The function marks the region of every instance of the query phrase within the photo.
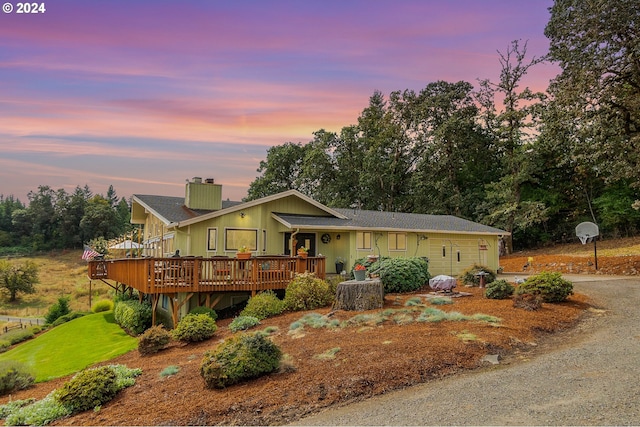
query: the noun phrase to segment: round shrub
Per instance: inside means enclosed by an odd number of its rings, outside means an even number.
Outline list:
[[[161,324],[150,328],[141,335],[138,340],[138,350],[141,355],[145,355],[154,354],[165,348],[171,340],[171,335]]]
[[[475,263],[469,267],[462,272],[459,277],[463,284],[467,286],[472,286],[476,287],[480,285],[480,276],[476,275],[481,271],[487,274],[484,277],[484,284],[487,285],[492,282],[495,281],[497,276],[495,271],[484,265]]]
[[[249,298],[246,306],[240,314],[240,316],[249,316],[257,318],[258,320],[262,320],[272,316],[281,314],[285,309],[284,302],[278,298],[274,291],[268,290]]]
[[[53,324],[58,318],[68,314],[71,312],[69,305],[69,297],[60,297],[56,303],[51,306],[45,316],[45,320],[47,324]]]
[[[211,308],[203,306],[199,306],[190,310],[188,314],[206,314],[210,316],[214,321],[217,320],[218,316],[215,310]]]
[[[229,328],[232,332],[236,332],[242,330],[246,330],[251,328],[260,324],[260,320],[258,318],[251,316],[241,316],[243,315],[237,317],[230,323]]]
[[[292,311],[311,310],[324,307],[328,305],[333,301],[335,294],[330,291],[331,287],[327,282],[318,278],[312,273],[305,273],[301,274],[297,274],[291,283],[286,288],[284,300],[284,305],[286,309]]]
[[[6,360],[4,361],[0,361],[0,395],[4,395],[15,391],[25,389],[31,386],[35,380],[35,375],[24,363],[13,360]]]
[[[218,389],[273,372],[278,369],[282,355],[280,348],[263,334],[256,333],[254,334],[244,333],[228,338],[214,350],[206,353],[200,368],[200,373],[204,380],[207,387]]]
[[[371,265],[371,271],[377,270],[384,287],[385,293],[397,293],[413,291],[419,289],[428,283],[430,276],[426,259],[418,257],[401,257],[397,258],[384,258]]]
[[[54,392],[54,396],[57,401],[74,413],[98,407],[114,398],[118,391],[117,376],[115,371],[110,367],[104,366],[96,368],[84,370],[79,373]]]
[[[91,307],[92,312],[96,313],[109,311],[113,310],[114,306],[114,305],[113,301],[106,299],[102,299],[104,300],[100,300],[93,304],[92,309]]]
[[[487,285],[485,291],[485,297],[491,299],[505,299],[510,298],[513,294],[515,290],[513,286],[505,280],[501,279],[492,282]]]
[[[552,303],[565,301],[569,295],[573,294],[573,283],[562,278],[561,272],[543,272],[536,275],[528,277],[525,282],[519,285],[516,294],[526,294],[541,295],[543,302]]]
[[[188,314],[178,322],[176,328],[171,332],[174,339],[187,342],[196,342],[203,341],[212,337],[217,330],[217,326],[214,320],[207,314]]]
[[[62,324],[81,317],[85,316],[85,313],[79,312],[72,312],[68,314],[67,314],[56,319],[51,325],[52,326],[58,326]]]
[[[152,306],[147,302],[140,302],[136,300],[122,300],[115,303],[114,314],[115,321],[126,331],[130,334],[136,336],[142,333],[151,326],[152,316]]]

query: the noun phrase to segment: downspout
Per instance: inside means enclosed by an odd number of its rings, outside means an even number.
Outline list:
[[[294,256],[295,249],[296,249],[294,244],[295,238],[295,237],[300,231],[300,229],[298,227],[295,232],[292,233],[290,239],[291,241],[290,256]]]

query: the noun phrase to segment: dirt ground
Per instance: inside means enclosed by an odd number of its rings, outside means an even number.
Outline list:
[[[426,306],[432,306],[424,297],[428,290],[410,295],[386,295],[384,309],[398,310],[384,324],[330,329],[305,329],[304,334],[294,335],[288,333],[290,324],[306,313],[291,313],[265,320],[260,327],[277,326],[279,331],[271,337],[287,355],[291,369],[221,390],[208,390],[198,372],[204,352],[215,347],[220,340],[229,335],[228,320],[218,321],[219,329],[214,339],[198,344],[175,345],[157,355],[141,357],[136,350],[111,361],[144,370],[135,385],[123,391],[112,401],[97,411],[88,411],[53,424],[64,425],[264,425],[285,424],[329,406],[349,403],[465,370],[491,365],[481,359],[487,354],[500,354],[508,364],[511,357],[532,348],[547,335],[570,327],[589,306],[586,296],[574,295],[564,304],[545,304],[541,310],[534,312],[513,308],[511,300],[490,300],[483,298],[480,288],[461,288],[473,295],[453,298],[454,304],[433,306],[446,311],[456,311],[469,315],[480,313],[501,317],[499,324],[470,321],[446,321],[438,323],[408,322],[407,316],[394,317],[402,310],[410,310],[404,303],[408,298],[419,296]],[[59,379],[13,394],[10,399],[41,398],[62,384],[66,379]],[[362,313],[340,311],[333,314],[333,318],[345,320]],[[163,377],[159,374],[169,366],[179,367],[179,373]],[[339,349],[333,358],[326,355]],[[316,311],[326,315],[330,309]]]
[[[508,364],[525,357],[553,335],[568,330],[581,318],[590,314],[591,303],[585,295],[574,294],[563,304],[544,304],[541,310],[532,312],[513,307],[512,300],[490,300],[483,297],[483,289],[458,286],[456,290],[472,294],[452,299],[453,304],[434,306],[427,300],[428,289],[404,295],[387,294],[383,309],[363,313],[372,314],[388,310],[388,319],[384,323],[327,329],[312,329],[306,326],[302,334],[289,334],[290,325],[304,316],[304,312],[290,313],[264,320],[258,329],[274,326],[278,329],[271,337],[286,355],[286,370],[220,390],[207,390],[198,370],[204,353],[229,335],[229,319],[217,321],[219,328],[213,339],[197,344],[175,344],[155,355],[143,357],[134,351],[110,361],[144,370],[135,385],[123,391],[112,401],[96,411],[89,411],[53,423],[59,425],[279,425],[289,423],[333,405],[343,405],[467,370],[490,369],[494,365],[482,359],[488,355],[500,355],[500,364]],[[518,253],[500,260],[505,272],[560,271],[574,273],[596,273],[589,257],[589,248],[575,246],[554,254],[553,248],[527,253]],[[602,247],[606,255],[599,257],[599,274],[634,274],[640,267],[640,256],[620,255],[620,249]],[[480,313],[500,317],[498,324],[474,321],[416,322],[419,311],[426,306],[472,315]],[[0,402],[31,397],[42,398],[69,378],[60,378],[2,398]],[[362,312],[332,311],[328,308],[316,312],[341,320],[351,319]],[[417,296],[423,305],[414,311],[404,302]],[[161,373],[166,367],[178,367],[178,374],[162,377]],[[636,239],[628,245],[638,245]]]

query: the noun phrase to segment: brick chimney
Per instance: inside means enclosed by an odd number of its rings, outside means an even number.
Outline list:
[[[213,178],[208,178],[203,181],[201,177],[194,177],[191,181],[187,181],[185,189],[185,206],[191,209],[218,210],[222,208],[222,196],[221,192],[222,186],[215,183]]]

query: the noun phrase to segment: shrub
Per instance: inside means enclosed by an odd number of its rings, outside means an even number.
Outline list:
[[[110,300],[106,299],[102,299],[104,300],[100,300],[93,304],[92,309],[91,307],[92,312],[96,313],[109,311],[113,310],[114,306],[114,302]]]
[[[41,400],[13,409],[6,417],[4,425],[18,425],[39,426],[46,425],[57,419],[62,418],[71,414],[70,410],[56,400],[53,396],[54,391]]]
[[[533,311],[537,310],[541,308],[543,299],[541,295],[527,294],[516,294],[513,299],[513,306],[517,308],[522,308],[529,311]]]
[[[397,293],[413,291],[419,289],[428,283],[430,276],[428,269],[428,263],[424,258],[416,257],[404,257],[400,258],[384,258],[374,263],[370,267],[371,271],[379,270],[380,279],[382,282],[386,293]]]
[[[11,343],[9,341],[2,339],[4,340],[0,340],[0,352],[2,352],[6,351],[11,347]]]
[[[35,376],[25,364],[18,361],[10,360],[6,360],[4,361],[0,361],[0,395],[4,395],[11,392],[28,388],[35,382]]]
[[[251,328],[261,323],[258,318],[250,316],[238,316],[230,323],[229,328],[232,332],[237,332],[241,330],[246,330]]]
[[[505,299],[510,298],[513,294],[515,289],[512,285],[505,280],[501,279],[502,280],[496,280],[490,283],[486,286],[485,293],[485,297],[491,299]]]
[[[58,326],[64,323],[68,322],[77,318],[85,316],[85,313],[79,312],[72,312],[68,314],[67,314],[56,319],[51,325],[52,327]]]
[[[14,345],[27,340],[33,338],[34,334],[33,329],[28,328],[26,329],[15,329],[11,330],[4,334],[2,336],[3,341],[7,341],[10,345]]]
[[[259,321],[282,313],[285,307],[284,302],[277,297],[274,291],[269,290],[260,293],[250,298],[249,299],[244,309],[240,314],[240,316],[249,316],[257,318]]]
[[[114,317],[116,322],[126,331],[132,335],[139,335],[151,326],[152,314],[152,309],[150,304],[146,302],[141,303],[135,300],[124,300],[116,302],[114,310]]]
[[[480,278],[477,274],[481,271],[485,272],[484,280],[485,286],[492,282],[496,280],[496,272],[487,266],[474,263],[460,274],[460,278],[464,285],[469,286],[480,286]]]
[[[172,333],[174,339],[187,342],[196,342],[205,340],[211,338],[215,333],[217,329],[217,326],[214,320],[207,314],[188,314],[178,322],[178,324]]]
[[[218,389],[273,372],[278,369],[282,353],[278,346],[262,334],[254,334],[244,333],[228,338],[214,350],[206,353],[200,368],[200,372],[208,388],[214,388]]]
[[[51,306],[45,316],[45,320],[47,324],[53,324],[58,318],[63,316],[69,314],[71,311],[69,307],[69,297],[60,297],[57,302]]]
[[[77,374],[60,388],[55,391],[54,395],[55,399],[73,413],[80,412],[98,407],[114,398],[118,391],[117,378],[116,373],[110,366],[103,366],[101,367],[84,370]]]
[[[190,310],[188,314],[206,314],[210,316],[214,321],[218,319],[218,316],[215,310],[211,308],[203,306],[199,306]]]
[[[287,287],[285,292],[284,303],[286,309],[291,311],[310,310],[324,307],[330,304],[333,300],[335,294],[330,292],[330,285],[325,281],[318,278],[312,273],[305,273],[301,274],[297,274],[294,279]]]
[[[552,303],[565,301],[569,295],[573,294],[573,283],[562,278],[561,272],[543,272],[536,275],[528,277],[525,282],[519,285],[516,294],[526,294],[541,295],[543,302]]]
[[[150,328],[141,335],[138,340],[138,350],[141,355],[145,355],[154,354],[165,348],[171,340],[171,335],[161,324]]]

